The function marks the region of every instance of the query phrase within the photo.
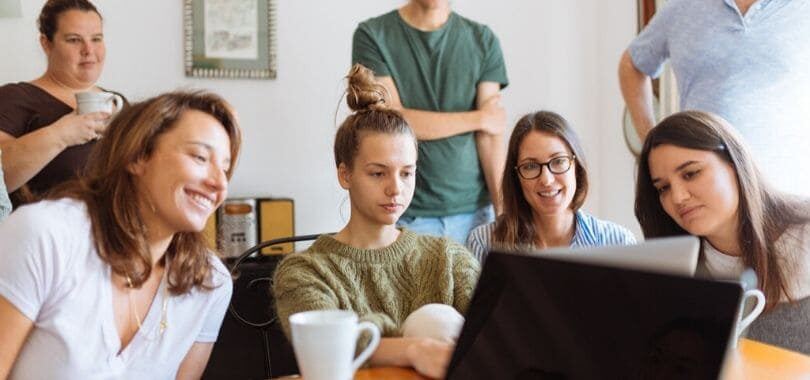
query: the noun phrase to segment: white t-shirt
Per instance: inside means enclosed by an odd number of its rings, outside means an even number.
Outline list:
[[[777,241],[775,247],[779,257],[782,261],[786,276],[788,290],[794,299],[800,299],[810,296],[810,223],[789,228]],[[745,269],[741,258],[724,254],[711,245],[708,241],[704,241],[703,264],[710,275],[714,278],[737,278]]]
[[[140,329],[119,356],[120,340],[113,318],[111,268],[101,260],[93,244],[90,220],[83,202],[71,199],[52,200],[21,207],[0,225],[0,294],[34,323],[34,327],[24,344],[11,372],[10,379],[174,379],[181,362],[194,342],[215,342],[232,293],[232,283],[225,267],[213,254],[211,258],[214,285],[220,285],[211,291],[195,289],[184,295],[168,297],[166,321],[168,325],[163,334],[159,334],[159,323],[162,317],[165,281],[160,286]]]

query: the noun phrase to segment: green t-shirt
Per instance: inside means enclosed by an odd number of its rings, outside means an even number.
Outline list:
[[[479,82],[498,82],[503,89],[508,83],[502,52],[497,38],[488,27],[452,13],[446,23],[438,30],[427,32],[420,31],[408,25],[395,10],[381,16],[367,20],[359,25],[353,36],[352,62],[362,64],[373,70],[377,76],[391,76],[395,83],[404,108],[443,112],[463,112],[475,109],[476,87]],[[491,202],[479,162],[474,133],[471,132],[442,139],[420,141],[415,196],[404,216],[442,216],[471,212]]]

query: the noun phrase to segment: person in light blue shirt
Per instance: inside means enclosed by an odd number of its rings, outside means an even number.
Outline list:
[[[2,150],[0,150],[0,221],[4,220],[8,215],[11,211],[12,207],[10,199],[9,200],[7,189],[5,183],[4,176],[2,168]]]
[[[810,138],[810,3],[806,0],[671,0],[658,11],[649,24],[632,42],[621,60],[619,74],[622,92],[635,125],[643,137],[655,123],[651,106],[652,89],[650,79],[661,75],[663,64],[668,60],[676,77],[681,110],[695,110],[715,113],[727,120],[740,132],[769,181],[779,189],[790,193],[810,195],[810,174],[806,169],[808,161],[799,156]]]
[[[580,209],[585,200],[588,189],[588,181],[585,157],[576,134],[563,117],[553,112],[541,111],[525,115],[518,122],[511,135],[507,151],[506,166],[502,177],[503,213],[495,222],[479,226],[472,231],[467,240],[467,246],[475,257],[483,263],[490,248],[494,246],[510,249],[539,249],[563,246],[584,246],[627,245],[637,243],[634,235],[627,229],[614,223],[597,219]]]

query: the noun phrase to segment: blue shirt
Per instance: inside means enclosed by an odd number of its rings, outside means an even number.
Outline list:
[[[810,174],[806,170],[808,160],[801,154],[810,138],[810,0],[758,0],[742,16],[734,0],[669,0],[627,49],[637,69],[652,77],[658,77],[668,59],[676,76],[681,110],[698,110],[716,113],[728,120],[741,134],[753,152],[756,162],[770,180],[783,190],[799,194],[810,194]]]
[[[575,228],[570,247],[606,246],[607,245],[630,245],[636,243],[635,236],[627,229],[615,223],[601,220],[580,210],[575,213]],[[472,252],[473,256],[483,263],[491,247],[491,239],[495,226],[495,222],[483,225],[472,230],[467,240],[467,248]]]

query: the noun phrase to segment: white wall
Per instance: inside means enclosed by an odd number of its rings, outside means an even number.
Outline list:
[[[321,0],[276,0],[278,20],[278,78],[274,80],[222,80],[186,78],[183,71],[182,20],[182,0],[99,0],[95,1],[104,16],[108,55],[100,85],[123,92],[131,101],[180,87],[207,88],[219,93],[236,105],[246,137],[240,164],[231,185],[231,196],[270,196],[295,198],[297,234],[338,230],[348,216],[346,196],[337,185],[331,153],[332,139],[336,128],[334,118],[344,85],[341,79],[349,68],[352,33],[358,22],[402,5],[404,0],[354,0],[350,2]],[[489,25],[501,39],[511,85],[503,92],[510,126],[525,112],[540,109],[556,110],[570,120],[581,136],[589,159],[592,188],[586,208],[597,215],[625,223],[638,231],[632,212],[633,162],[618,131],[622,104],[615,74],[619,55],[635,32],[635,1],[565,0],[522,1],[518,0],[486,1],[456,0],[453,7],[461,14]],[[0,51],[5,52],[0,64],[0,83],[33,79],[44,71],[44,57],[38,45],[35,19],[44,1],[24,0],[22,19],[0,19]]]

